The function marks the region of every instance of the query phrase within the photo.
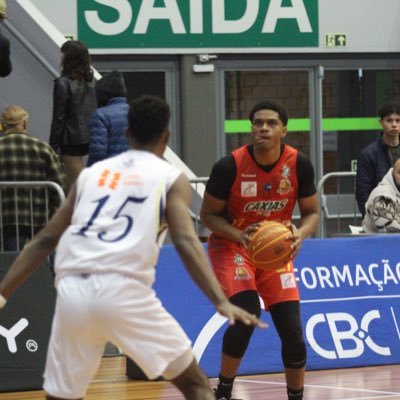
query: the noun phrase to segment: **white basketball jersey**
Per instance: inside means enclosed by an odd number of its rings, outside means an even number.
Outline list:
[[[166,230],[161,234],[162,229],[167,227],[163,223],[167,192],[181,173],[179,170],[150,152],[134,150],[130,150],[117,156],[97,163],[82,171],[78,179],[76,201],[71,223],[60,239],[56,252],[55,269],[57,280],[67,274],[86,273],[118,272],[126,275],[130,275],[148,285],[153,283],[155,274],[154,267],[158,258],[160,246],[165,236]]]

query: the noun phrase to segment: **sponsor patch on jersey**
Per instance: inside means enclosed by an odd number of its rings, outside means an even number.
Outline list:
[[[281,283],[283,289],[287,289],[294,288],[296,287],[296,283],[294,273],[285,273],[280,275]]]
[[[282,167],[282,173],[281,173],[283,178],[287,178],[291,175],[291,171],[289,166],[285,164]]]
[[[246,182],[241,182],[241,193],[242,197],[255,197],[257,194],[257,182],[253,181],[244,181]]]
[[[250,174],[242,173],[241,176],[243,178],[256,178],[256,174]]]
[[[279,186],[277,192],[279,194],[286,194],[292,191],[293,189],[291,182],[289,179],[291,172],[290,167],[285,164],[282,167],[282,173],[281,171],[282,178],[279,184]]]
[[[138,186],[136,185],[142,186],[144,185],[143,178],[141,175],[137,174],[130,174],[126,176],[125,175],[123,182],[124,185],[131,185]]]
[[[265,212],[280,211],[284,209],[288,201],[287,199],[283,199],[285,200],[271,201],[264,201],[248,202],[244,207],[244,212]]]
[[[266,183],[264,186],[264,191],[265,191],[267,192],[271,190],[272,186],[270,183]]]
[[[239,254],[235,254],[234,259],[234,263],[239,266],[243,265],[244,263],[244,258],[243,256]]]
[[[236,265],[235,270],[234,280],[247,280],[251,279],[251,275],[243,265],[245,264],[245,260],[243,256],[240,254],[236,253],[234,257],[234,264]]]

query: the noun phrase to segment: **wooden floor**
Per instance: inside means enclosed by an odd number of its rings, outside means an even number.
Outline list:
[[[400,400],[400,365],[335,370],[313,371],[308,372],[306,378],[305,400],[372,400],[383,399]],[[165,382],[132,381],[125,377],[125,360],[124,356],[103,358],[102,363],[97,375],[89,388],[86,400],[156,400],[160,399],[177,400],[183,398],[171,384]],[[247,400],[262,400],[266,399],[273,400],[286,400],[284,378],[283,374],[271,374],[267,375],[247,376],[237,377],[234,392],[235,397]],[[30,391],[32,392],[0,393],[0,400],[44,400],[44,391]],[[214,378],[209,381],[212,386],[216,383]]]

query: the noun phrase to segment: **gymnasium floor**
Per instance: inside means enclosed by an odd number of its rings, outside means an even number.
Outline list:
[[[396,365],[386,366],[331,370],[311,371],[307,373],[306,382],[305,400],[376,400],[381,399],[400,400],[400,366]],[[163,399],[174,400],[182,399],[181,395],[170,383],[164,382],[134,381],[127,379],[125,375],[125,360],[123,356],[103,358],[101,366],[89,389],[86,400],[155,400]],[[244,400],[286,400],[284,378],[283,374],[270,374],[268,375],[246,376],[238,377],[235,385],[234,396]],[[0,400],[44,400],[44,391],[31,391],[33,392],[0,393]],[[211,378],[210,382],[213,387],[216,380]]]

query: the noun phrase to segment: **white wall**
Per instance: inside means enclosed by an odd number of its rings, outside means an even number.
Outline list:
[[[319,29],[320,35],[320,52],[400,52],[400,0],[319,0],[320,25]],[[325,33],[346,33],[348,41],[347,49],[327,49],[325,45]]]
[[[9,76],[0,80],[0,110],[11,104],[19,104],[29,112],[29,131],[35,136],[47,141],[49,137],[52,107],[53,79],[59,75],[60,55],[60,46],[65,40],[64,36],[33,6],[33,2],[26,0],[13,0],[8,2],[8,18],[1,28],[4,35],[10,39],[11,45],[11,58],[13,66],[13,71]],[[72,3],[72,0],[67,1]]]
[[[76,38],[77,32],[77,0],[31,0],[34,5],[57,27],[64,36],[69,35],[74,35],[74,38]]]

